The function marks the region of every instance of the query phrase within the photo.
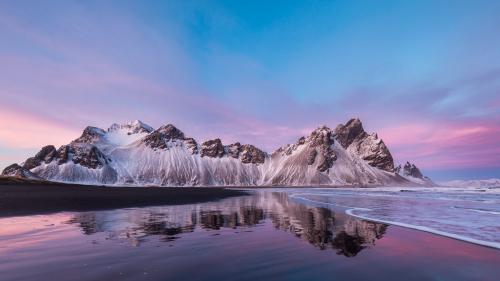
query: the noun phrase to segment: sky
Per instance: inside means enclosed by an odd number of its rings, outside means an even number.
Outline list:
[[[0,0],[0,169],[14,162],[21,162],[47,144],[63,145],[78,137],[87,124],[107,129],[112,124],[139,119],[155,127],[171,123],[199,141],[220,137],[225,144],[236,141],[253,144],[269,152],[304,135],[321,125],[333,127],[354,117],[359,117],[367,131],[377,133],[389,147],[397,163],[413,162],[434,180],[487,178],[500,177],[500,11],[500,1],[292,1],[69,1],[42,1]]]

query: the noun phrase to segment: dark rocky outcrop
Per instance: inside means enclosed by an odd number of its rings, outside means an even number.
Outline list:
[[[309,143],[308,154],[308,164],[311,165],[317,160],[318,162],[317,171],[324,172],[333,166],[333,164],[337,157],[331,146],[334,144],[334,134],[332,130],[326,126],[322,126],[312,132],[310,136],[306,140],[299,139],[298,144],[303,143]]]
[[[320,147],[319,148],[319,154],[318,152],[319,158],[319,164],[317,168],[319,172],[324,172],[326,171],[333,166],[334,161],[338,158],[337,157],[335,153],[331,148],[330,146],[322,146]]]
[[[263,164],[266,158],[266,153],[252,145],[246,144],[241,146],[240,157],[241,157],[241,161],[246,164],[250,163],[255,164]]]
[[[106,133],[104,130],[96,127],[89,126],[84,129],[84,130],[81,136],[73,141],[73,143],[88,143],[88,144],[96,142],[100,140]]]
[[[336,138],[343,147],[346,148],[353,143],[356,139],[363,138],[366,134],[362,126],[361,121],[357,118],[353,118],[348,121],[345,125],[341,124],[336,127],[335,132]]]
[[[10,165],[3,170],[2,173],[3,176],[8,176],[21,178],[32,179],[42,179],[36,175],[25,168],[16,163],[11,165]]]
[[[155,131],[156,132],[161,133],[165,138],[170,139],[184,139],[185,137],[184,133],[173,125],[172,124],[169,124],[162,126]]]
[[[57,151],[57,156],[58,164],[62,164],[67,162],[69,159],[70,147],[71,149],[70,145],[62,145]]]
[[[239,157],[241,150],[241,144],[238,142],[231,144],[226,147],[228,155],[233,158],[239,158]]]
[[[75,146],[70,148],[70,152],[72,153],[72,161],[76,164],[89,168],[93,169],[100,168],[109,163],[110,159],[108,159],[96,146],[90,145],[91,146],[84,145],[86,146]]]
[[[403,175],[423,179],[424,177],[423,175],[417,166],[407,161],[403,167],[402,172]],[[396,168],[396,172],[401,172],[401,165]]]
[[[205,157],[220,158],[224,156],[225,152],[224,146],[222,144],[221,140],[217,138],[218,139],[209,140],[202,143],[201,148],[201,157]]]
[[[198,145],[195,139],[191,138],[185,138],[184,141],[186,148],[192,153],[190,154],[194,154],[198,153]]]
[[[154,149],[169,149],[169,142],[176,141],[180,141],[184,143],[186,148],[193,154],[198,153],[198,145],[195,139],[185,137],[184,133],[177,128],[171,124],[167,124],[150,133],[141,140],[148,146]]]
[[[314,149],[310,151],[309,152],[309,153],[307,157],[307,163],[308,165],[312,165],[315,161],[317,155],[317,151]]]
[[[92,169],[100,168],[112,161],[102,153],[96,146],[87,144],[78,144],[74,143],[69,145],[63,145],[57,150],[55,160],[57,160],[59,165],[72,161],[74,163]]]
[[[394,171],[394,163],[393,158],[389,150],[381,139],[379,139],[377,133],[369,134],[364,131],[361,121],[357,118],[349,120],[345,125],[338,125],[335,131],[335,137],[340,144],[346,149],[352,147],[357,154],[364,160],[368,162],[371,166],[390,172]]]
[[[173,140],[184,140],[185,138],[184,133],[171,124],[162,126],[145,137],[143,138],[143,142],[148,146],[154,149],[168,149],[167,142]]]
[[[42,164],[43,163],[50,163],[57,155],[56,148],[52,145],[48,145],[44,147],[33,157],[31,157],[26,160],[23,165],[24,168],[30,170]]]

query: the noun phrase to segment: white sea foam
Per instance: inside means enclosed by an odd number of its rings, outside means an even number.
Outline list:
[[[429,227],[415,225],[387,220],[383,220],[357,214],[353,213],[356,211],[371,211],[370,209],[362,208],[352,208],[354,209],[349,209],[345,211],[348,214],[355,217],[366,220],[382,223],[404,227],[436,234],[472,243],[481,245],[495,248],[500,249],[500,243],[497,242],[485,241],[472,238],[451,233],[434,229]]]
[[[342,208],[348,214],[362,219],[395,225],[428,232],[481,245],[500,249],[500,221],[498,217],[500,213],[500,197],[498,193],[476,192],[471,194],[470,189],[438,188],[431,190],[419,188],[412,189],[412,192],[399,192],[409,188],[383,188],[359,190],[348,188],[341,189],[310,189],[306,192],[298,189],[287,190],[291,198],[307,204],[329,208]]]

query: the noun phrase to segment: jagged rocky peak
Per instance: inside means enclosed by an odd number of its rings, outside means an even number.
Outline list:
[[[334,137],[333,139],[334,132],[328,127],[324,125],[320,127],[319,127],[312,132],[308,138],[302,141],[303,142],[308,142],[314,147],[326,145],[332,145],[334,142]],[[300,144],[302,138],[296,143]]]
[[[321,172],[325,172],[332,167],[334,162],[338,158],[331,146],[335,143],[333,130],[326,126],[321,126],[312,131],[308,137],[300,137],[296,143],[291,145],[289,144],[280,148],[273,153],[273,157],[287,157],[293,155],[296,151],[300,151],[296,154],[297,161],[301,162],[307,165],[315,165],[317,170]]]
[[[125,124],[121,124],[121,125],[115,123],[111,125],[108,129],[108,132],[113,132],[121,130],[126,130],[128,135],[140,133],[150,133],[154,131],[154,129],[150,126],[139,120],[135,120]]]
[[[262,164],[264,163],[267,156],[267,154],[261,150],[254,146],[249,144],[245,144],[240,146],[240,153],[241,161],[246,164],[250,163],[255,164]]]
[[[334,133],[329,127],[325,126],[321,126],[312,132],[309,137],[306,138],[304,142],[305,143],[309,144],[307,159],[307,164],[310,165],[318,164],[316,169],[320,172],[324,172],[333,166],[334,161],[338,158],[331,146],[334,144]]]
[[[357,154],[370,165],[389,172],[394,172],[394,163],[393,158],[389,150],[383,141],[379,139],[377,134],[375,133],[368,134],[363,128],[361,121],[357,118],[352,118],[344,125],[340,123],[335,130],[335,136],[337,140],[345,149],[349,149]]]
[[[24,161],[23,167],[29,170],[42,164],[43,163],[49,164],[57,155],[57,151],[53,145],[48,145],[44,147],[33,157],[28,158],[25,162]]]
[[[172,124],[164,125],[150,133],[150,134],[143,138],[143,142],[151,148],[166,149],[168,148],[167,142],[173,140],[184,140],[185,137],[183,132],[178,129]]]
[[[164,125],[150,133],[141,140],[148,146],[154,149],[168,149],[172,145],[168,142],[172,142],[181,141],[176,143],[179,145],[181,143],[193,154],[198,153],[198,145],[195,139],[186,137],[183,132],[171,124],[166,124],[168,125]]]
[[[59,166],[60,165],[67,163],[71,161],[76,164],[92,169],[100,168],[112,161],[102,153],[95,145],[83,143],[70,143],[72,144],[62,146],[56,151],[51,151],[52,157],[46,159],[45,163],[49,163],[55,160]],[[37,154],[38,155],[44,151],[45,147]],[[29,169],[35,168],[36,166],[32,167],[29,167]]]
[[[184,133],[177,128],[173,125],[172,124],[168,124],[162,126],[155,131],[153,132],[157,132],[169,139],[184,139],[185,137]]]
[[[263,164],[267,156],[267,154],[253,145],[246,144],[242,145],[238,142],[225,146],[222,143],[219,138],[211,140],[204,142],[201,146],[201,156],[204,157],[220,158],[227,155],[228,156],[236,159],[240,159],[242,163]]]
[[[227,146],[226,145],[227,152],[229,156],[238,159],[241,151],[241,144],[238,142],[235,143],[231,144]]]
[[[362,159],[368,162],[372,166],[390,172],[394,172],[394,161],[392,156],[389,150],[385,144],[382,140],[378,138],[377,134],[373,133],[371,134],[366,134],[365,137],[356,143],[356,150]]]
[[[91,126],[87,126],[84,130],[81,136],[73,141],[72,143],[94,143],[100,140],[107,133],[103,129]]]
[[[411,177],[423,179],[424,177],[420,170],[419,169],[416,165],[407,161],[403,167],[402,169],[400,164],[395,170],[396,172],[401,174],[401,173],[405,176],[411,176]]]
[[[202,143],[201,148],[201,157],[205,157],[219,158],[223,157],[225,153],[225,149],[220,139],[216,137],[216,139],[206,141]]]
[[[362,138],[367,134],[364,130],[361,122],[359,118],[351,118],[345,125],[341,124],[338,125],[335,130],[336,138],[343,147],[346,148],[354,142],[358,138]]]
[[[14,177],[32,179],[41,179],[40,177],[31,172],[27,169],[15,163],[15,164],[10,165],[3,170],[2,173],[3,176],[7,176]]]

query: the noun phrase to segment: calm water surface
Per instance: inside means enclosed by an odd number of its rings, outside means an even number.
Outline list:
[[[500,274],[500,250],[477,245],[424,232],[360,219],[346,214],[346,210],[330,204],[332,199],[319,198],[320,190],[313,194],[295,190],[280,191],[253,191],[251,196],[234,197],[215,202],[187,205],[125,209],[5,218],[0,219],[0,280],[268,280],[395,280],[496,280]],[[351,195],[344,195],[344,202]]]

